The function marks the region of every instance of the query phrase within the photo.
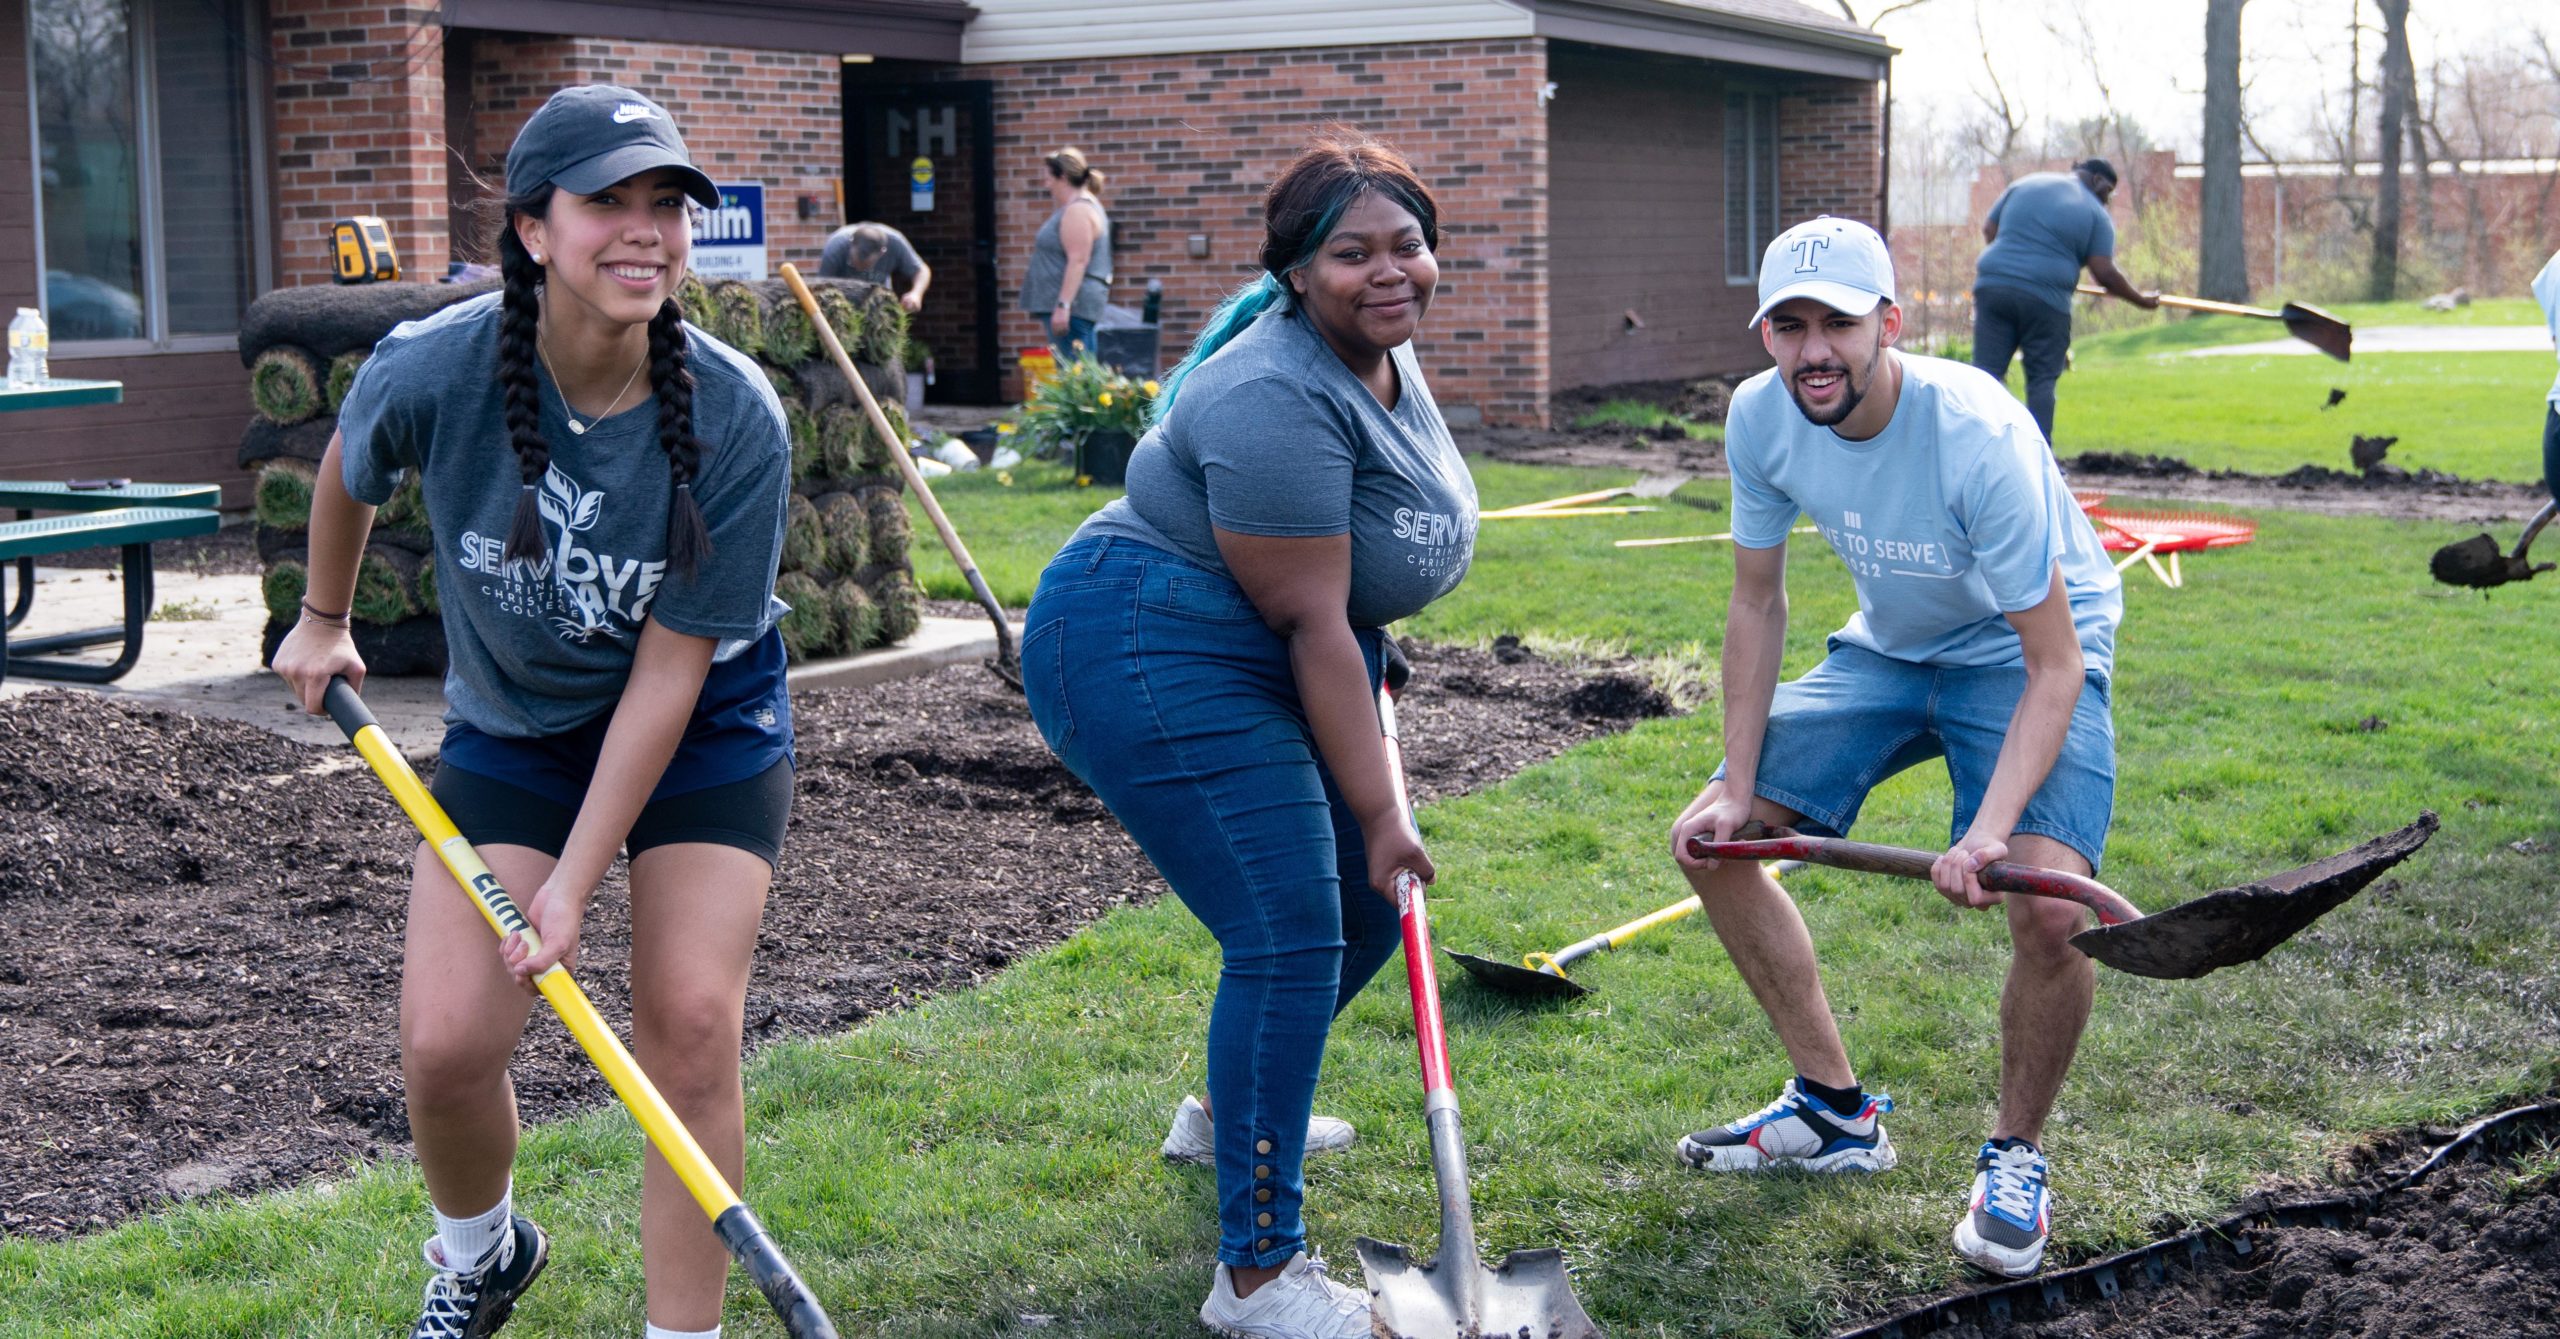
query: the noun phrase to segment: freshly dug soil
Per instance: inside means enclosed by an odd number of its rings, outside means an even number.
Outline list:
[[[2251,1255],[2208,1254],[2192,1272],[2172,1271],[2163,1287],[2128,1287],[2109,1303],[2079,1305],[2059,1315],[1992,1325],[1961,1325],[1930,1332],[1945,1339],[2153,1339],[2205,1335],[2263,1339],[2495,1339],[2560,1331],[2560,1181],[2545,1167],[2537,1183],[2494,1161],[2451,1163],[2411,1190],[2387,1196],[2369,1220],[2343,1229],[2304,1227],[2253,1234]]]
[[[246,725],[130,707],[86,693],[56,690],[0,700],[0,1233],[52,1238],[98,1229],[177,1197],[278,1186],[407,1148],[394,1028],[412,829],[351,749],[301,747]],[[966,666],[879,688],[798,694],[798,802],[759,944],[748,1009],[749,1043],[840,1029],[933,992],[966,985],[1058,941],[1117,905],[1160,896],[1156,874],[1091,794],[1053,761],[1015,694],[980,667]],[[1409,769],[1418,802],[1480,788],[1584,739],[1672,709],[1646,682],[1622,672],[1588,672],[1525,653],[1422,647],[1402,714]],[[539,1011],[513,1073],[526,1117],[542,1120],[611,1101],[610,1092],[561,1028]],[[608,1019],[627,1018],[627,897],[618,874],[600,895],[583,934],[580,979]]]

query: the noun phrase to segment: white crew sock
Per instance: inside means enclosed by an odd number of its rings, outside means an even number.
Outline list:
[[[469,1273],[505,1239],[512,1221],[512,1182],[494,1207],[482,1213],[464,1218],[447,1217],[440,1209],[434,1213],[441,1252],[448,1267]]]
[[[719,1339],[723,1328],[716,1325],[710,1329],[701,1331],[679,1331],[666,1328],[651,1323],[646,1325],[643,1339]]]

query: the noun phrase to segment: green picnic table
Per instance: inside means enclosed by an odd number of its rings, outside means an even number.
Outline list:
[[[119,678],[139,660],[145,625],[155,602],[151,546],[160,540],[211,533],[219,528],[219,485],[134,482],[124,479],[48,481],[0,480],[0,508],[14,509],[16,520],[0,521],[0,586],[13,567],[18,584],[0,627],[0,680],[12,673],[48,680],[103,683]],[[36,557],[96,547],[120,548],[125,606],[123,625],[10,642],[7,636],[32,612]],[[0,412],[119,402],[122,388],[118,382],[53,381],[33,387],[0,387]],[[122,644],[118,658],[105,664],[53,659],[64,652],[116,641]]]

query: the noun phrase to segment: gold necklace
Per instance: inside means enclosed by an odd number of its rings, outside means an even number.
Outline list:
[[[546,341],[537,336],[537,351],[554,384],[555,390],[562,402],[567,425],[574,435],[584,435],[593,423],[609,415],[649,360],[646,354],[609,403],[605,414],[582,424],[576,412],[566,399],[565,389],[548,359]]]

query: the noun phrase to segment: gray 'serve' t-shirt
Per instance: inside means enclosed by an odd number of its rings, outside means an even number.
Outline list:
[[[500,294],[492,293],[396,328],[361,365],[339,419],[345,486],[357,500],[378,506],[392,495],[403,469],[420,468],[433,532],[437,585],[449,654],[446,716],[498,737],[539,737],[567,731],[612,708],[628,676],[644,618],[688,635],[719,639],[726,655],[759,638],[786,607],[771,596],[791,479],[784,413],[767,377],[743,355],[688,325],[695,433],[704,445],[694,490],[715,549],[691,579],[667,573],[666,538],[673,480],[659,441],[657,398],[571,434],[557,389],[537,361],[541,430],[553,453],[538,495],[549,554],[537,563],[500,558],[522,484],[505,421],[497,358]]]
[[[1402,384],[1398,406],[1387,410],[1300,315],[1275,307],[1187,378],[1166,420],[1148,431],[1129,458],[1126,493],[1087,520],[1077,536],[1116,535],[1176,552],[1209,569],[1227,572],[1211,531],[1282,537],[1351,534],[1353,556],[1347,615],[1355,627],[1378,627],[1409,616],[1456,587],[1469,565],[1479,516],[1473,481],[1440,416],[1409,344],[1390,353]]]

